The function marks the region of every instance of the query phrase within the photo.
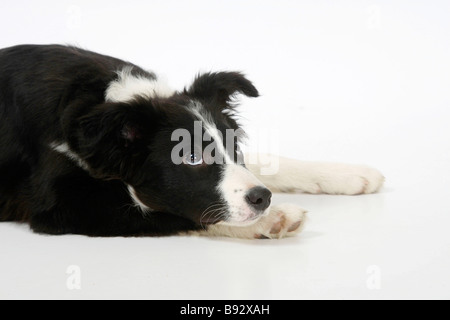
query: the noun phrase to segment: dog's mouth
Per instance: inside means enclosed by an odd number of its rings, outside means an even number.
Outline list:
[[[200,220],[201,225],[207,225],[220,224],[234,226],[245,226],[253,224],[268,212],[268,209],[263,212],[258,212],[260,213],[253,212],[244,216],[245,215],[240,215],[235,218],[232,212],[227,215],[211,216],[203,216]]]

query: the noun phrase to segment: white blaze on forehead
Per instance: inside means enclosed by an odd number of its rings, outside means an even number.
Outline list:
[[[217,127],[212,119],[210,114],[206,111],[200,102],[193,101],[189,107],[189,111],[197,117],[202,123],[205,130],[216,143],[216,152],[218,152],[223,156],[223,160],[225,164],[230,164],[234,162],[230,157],[225,148],[223,142],[223,138]]]
[[[126,66],[117,72],[118,78],[115,80],[109,83],[108,87],[105,92],[105,100],[109,102],[126,102],[131,100],[138,96],[146,98],[163,97],[168,97],[174,94],[174,91],[168,86],[167,82],[157,77],[153,78],[147,77],[143,75],[132,75],[133,66]]]

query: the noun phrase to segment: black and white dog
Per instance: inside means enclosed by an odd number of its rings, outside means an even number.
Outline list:
[[[53,234],[73,233],[94,236],[156,236],[180,234],[220,235],[244,238],[279,238],[297,233],[303,224],[305,211],[293,205],[270,206],[272,191],[302,191],[311,193],[354,194],[376,192],[383,183],[383,177],[377,170],[360,166],[320,163],[307,163],[278,157],[279,169],[276,175],[261,175],[258,164],[243,164],[238,146],[241,134],[228,135],[240,129],[233,113],[235,94],[258,97],[258,91],[242,74],[235,72],[206,73],[198,76],[190,86],[181,91],[170,90],[156,75],[128,62],[73,47],[54,45],[23,45],[0,50],[0,221],[26,221],[35,232]],[[183,136],[189,143],[179,144]],[[195,141],[200,134],[200,144]]]

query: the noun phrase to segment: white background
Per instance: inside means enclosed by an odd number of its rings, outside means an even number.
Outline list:
[[[310,211],[309,223],[299,237],[275,241],[252,241],[180,237],[127,239],[72,236],[55,237],[32,234],[26,226],[9,223],[0,224],[0,298],[93,298],[208,299],[411,298],[450,298],[450,207],[448,203],[450,196],[450,2],[446,1],[210,1],[15,1],[0,1],[0,47],[26,43],[67,43],[121,58],[165,75],[172,87],[183,89],[199,71],[239,70],[247,74],[263,95],[257,99],[243,99],[241,110],[252,146],[301,159],[364,163],[379,168],[386,177],[386,185],[379,194],[354,197],[318,195],[275,195],[275,202],[294,201]],[[70,265],[79,266],[81,290],[70,290],[66,283],[72,279],[66,272]]]

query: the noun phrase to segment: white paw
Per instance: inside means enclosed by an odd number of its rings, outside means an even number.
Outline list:
[[[270,212],[267,216],[261,218],[254,226],[254,238],[261,239],[278,239],[294,235],[300,232],[303,228],[306,216],[306,211],[298,206],[291,204],[282,204],[271,207]]]
[[[208,226],[207,230],[200,232],[195,232],[190,234],[198,234],[208,236],[222,236],[245,239],[277,239],[298,234],[302,229],[304,224],[306,211],[298,206],[290,204],[284,204],[276,206],[272,206],[268,215],[262,217],[252,225],[246,226],[229,226],[219,224]]]
[[[352,195],[374,193],[380,189],[385,179],[383,175],[377,170],[369,167],[343,164],[327,164],[323,165],[317,166],[314,173],[311,173],[311,177],[309,183],[302,187],[302,191],[310,193],[318,193],[335,194]]]

